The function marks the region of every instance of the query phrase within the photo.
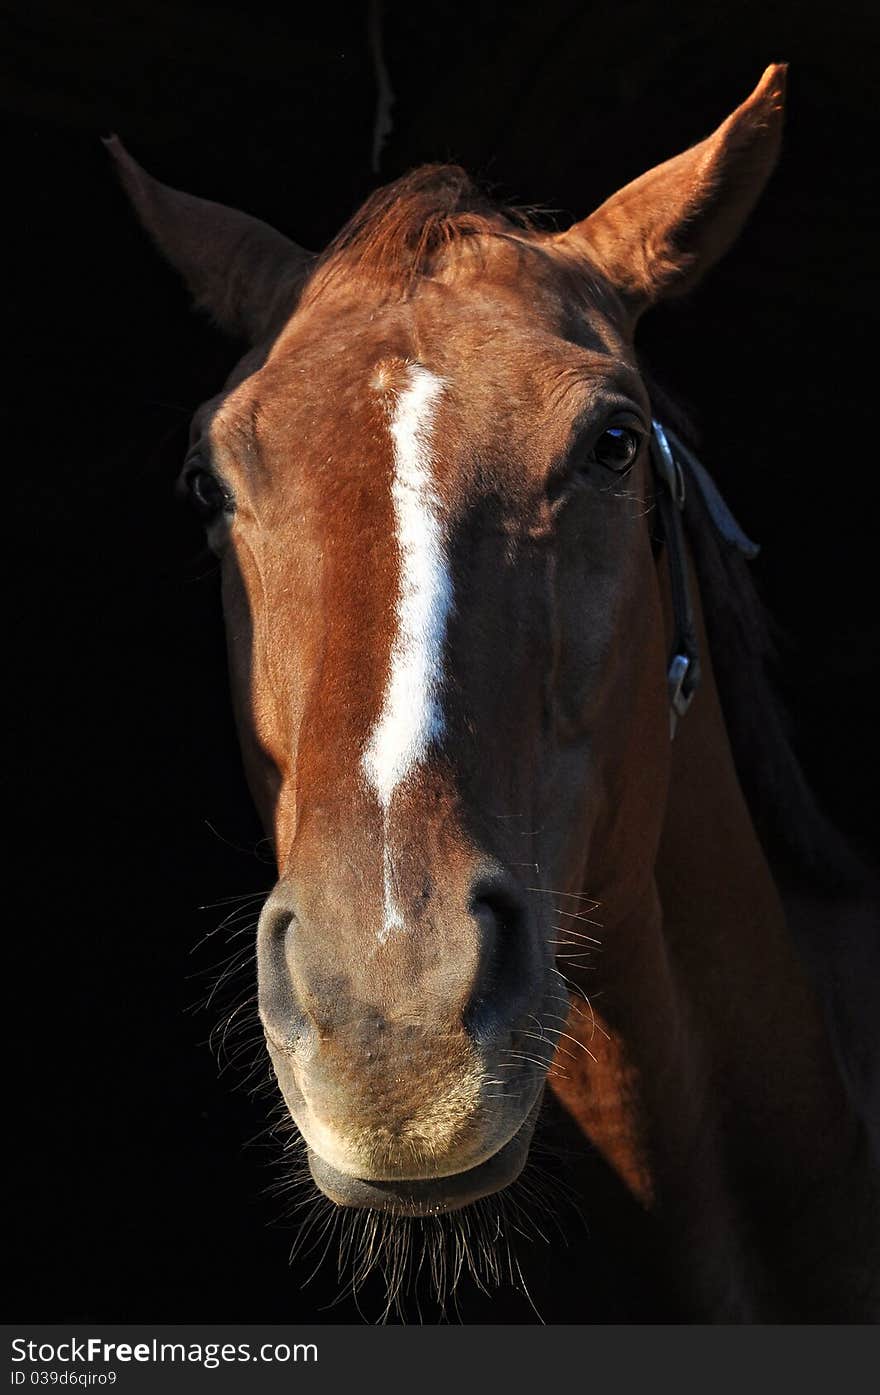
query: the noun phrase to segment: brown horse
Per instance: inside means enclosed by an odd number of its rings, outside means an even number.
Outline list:
[[[724,507],[707,486],[689,489],[684,513],[702,685],[671,742],[667,665],[676,620],[674,535],[657,524],[658,476],[651,463],[652,407],[632,342],[639,316],[659,300],[687,291],[732,242],[771,172],[779,149],[785,69],[770,66],[750,97],[706,140],[637,179],[562,234],[491,205],[456,167],[426,167],[376,193],[318,258],[255,219],[159,185],[111,141],[122,179],[148,231],[216,320],[251,346],[220,395],[197,411],[183,477],[221,561],[232,687],[249,783],[277,855],[278,878],[258,928],[259,1005],[266,1041],[285,1103],[307,1146],[313,1181],[337,1207],[389,1212],[429,1228],[444,1211],[475,1215],[522,1172],[547,1081],[579,1131],[583,1169],[604,1169],[654,1236],[681,1316],[707,1321],[864,1320],[878,1311],[878,1180],[870,1149],[876,1034],[863,889],[804,788],[761,671],[761,622],[741,561],[716,527]]]

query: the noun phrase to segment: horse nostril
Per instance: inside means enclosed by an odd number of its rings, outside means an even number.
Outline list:
[[[296,915],[289,906],[270,904],[265,906],[258,928],[257,951],[258,1002],[264,1025],[276,1041],[292,1041],[301,1037],[308,1025],[307,1016],[300,1001],[291,973],[291,937],[298,924]]]
[[[521,990],[528,952],[525,907],[516,890],[506,882],[495,881],[477,885],[471,899],[470,913],[479,926],[480,948],[477,973],[464,1017],[465,1028],[476,1039],[496,1036],[508,1026],[513,1005]]]
[[[259,931],[261,935],[269,939],[276,940],[283,937],[292,923],[296,921],[296,915],[292,905],[277,902],[273,904],[274,898],[270,897],[264,905],[259,924]]]
[[[471,905],[471,913],[480,923],[495,949],[500,948],[504,940],[515,934],[522,920],[522,909],[512,897],[505,891],[494,889],[473,898]]]

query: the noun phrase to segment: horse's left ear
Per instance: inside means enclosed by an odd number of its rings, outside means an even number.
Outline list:
[[[232,208],[175,190],[152,177],[132,158],[115,135],[104,142],[113,160],[124,188],[140,220],[164,256],[184,278],[198,307],[207,310],[221,328],[254,344],[273,333],[293,311],[301,287],[314,257],[263,221]]]
[[[769,65],[752,95],[701,143],[645,173],[611,197],[590,216],[559,237],[560,244],[582,251],[610,279],[634,319],[655,301],[687,291],[733,242],[760,194],[776,162],[780,148],[786,72],[785,64]]]

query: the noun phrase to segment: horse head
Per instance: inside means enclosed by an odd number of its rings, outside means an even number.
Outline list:
[[[772,169],[779,147],[784,69],[771,66],[749,98],[706,140],[641,176],[565,232],[548,232],[493,206],[456,167],[426,167],[375,193],[321,256],[313,256],[255,219],[159,185],[113,142],[121,177],[149,233],[217,321],[249,347],[221,394],[198,410],[182,477],[221,561],[232,690],[249,784],[276,851],[278,878],[258,927],[259,1007],[269,1053],[290,1114],[307,1142],[314,1180],[335,1203],[423,1214],[458,1208],[511,1182],[523,1167],[550,1065],[569,1016],[568,985],[556,965],[561,897],[569,940],[590,948],[589,906],[601,902],[606,930],[650,903],[670,765],[664,616],[651,535],[650,404],[632,340],[641,313],[689,288],[733,241]]]

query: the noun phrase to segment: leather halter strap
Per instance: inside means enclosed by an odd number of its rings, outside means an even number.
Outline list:
[[[670,579],[674,629],[667,674],[670,709],[670,739],[674,738],[679,720],[686,714],[701,679],[700,655],[691,594],[683,521],[689,485],[699,493],[714,526],[723,540],[751,561],[760,549],[743,532],[705,468],[674,434],[654,419],[650,441],[650,453],[657,486],[656,499]]]

